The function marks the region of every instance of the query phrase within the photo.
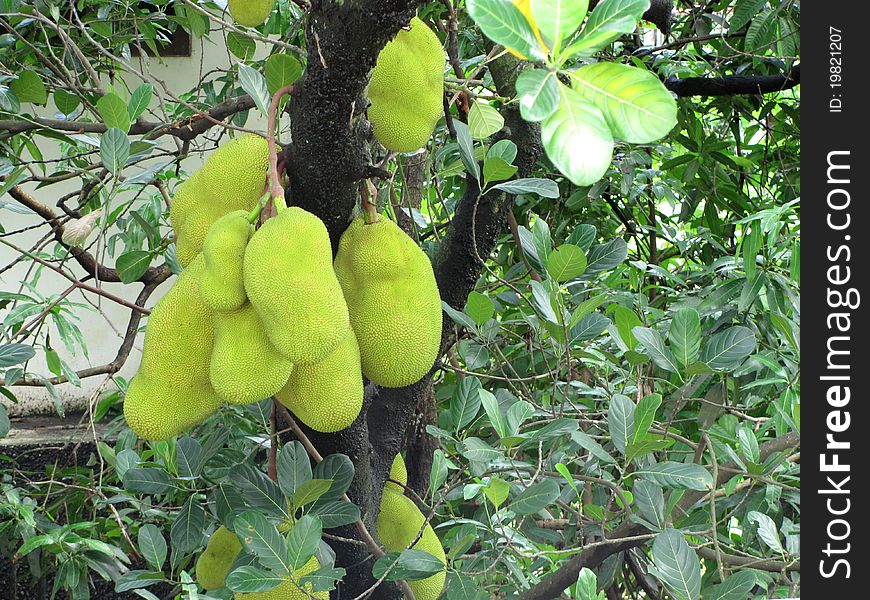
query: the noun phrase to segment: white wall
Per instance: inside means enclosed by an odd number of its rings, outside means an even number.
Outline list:
[[[115,357],[130,315],[129,309],[93,294],[86,294],[97,309],[77,309],[78,324],[88,345],[89,357],[85,358],[83,354],[69,355],[52,325],[52,345],[75,370],[108,363]],[[202,74],[215,69],[227,69],[235,60],[227,51],[223,32],[214,30],[207,40],[192,40],[192,57],[144,58],[151,75],[163,81],[174,94],[186,93]],[[41,387],[15,386],[13,390],[19,401],[15,406],[3,400],[12,416],[54,411],[48,391]],[[81,407],[102,390],[114,388],[114,384],[103,375],[83,380],[80,389],[66,383],[57,387],[68,411]],[[75,179],[38,189],[34,186],[24,186],[39,200],[54,209],[58,197],[81,188],[81,180]],[[62,292],[70,283],[63,277],[45,269],[36,286],[37,292],[45,297]],[[0,290],[19,292],[26,273],[33,263],[27,263],[0,274]],[[39,222],[37,216],[26,216],[0,207],[0,221],[7,232]],[[48,226],[7,238],[20,247],[29,248],[48,231]],[[141,289],[141,285],[104,284],[105,289],[132,302]],[[134,349],[120,375],[129,378],[136,371],[140,358],[142,338],[140,333]],[[57,157],[59,153],[57,142],[37,135],[36,140],[46,159]],[[244,127],[265,132],[265,118],[253,109]],[[39,349],[37,357],[28,364],[28,371],[51,377]],[[190,156],[182,163],[185,171],[192,172],[202,163],[202,155],[192,146]],[[15,259],[15,252],[0,244],[0,267]],[[172,284],[173,277],[153,294],[148,302],[149,309]],[[53,117],[55,108],[50,99],[47,107],[36,107],[39,115]],[[135,89],[142,81],[131,75],[125,80],[130,90]],[[76,291],[69,297],[73,302],[84,303],[82,294]],[[268,48],[258,41],[258,57],[266,56]],[[104,264],[114,267],[114,260],[104,255]],[[173,141],[167,138],[162,141],[169,147],[174,148]],[[50,253],[56,245],[52,243],[45,248]],[[145,114],[147,120],[159,120],[154,116]],[[145,192],[149,195],[157,191],[152,187]],[[5,319],[6,311],[0,311],[0,319]],[[15,203],[8,195],[3,200]],[[93,233],[88,244],[97,237]]]

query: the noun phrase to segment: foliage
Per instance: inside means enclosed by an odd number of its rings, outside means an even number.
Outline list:
[[[447,598],[544,598],[542,582],[555,581],[575,600],[601,600],[606,589],[624,598],[730,599],[799,596],[800,267],[799,92],[796,87],[757,95],[673,96],[674,80],[780,74],[794,67],[799,51],[799,4],[788,0],[716,0],[698,8],[677,3],[671,23],[638,22],[651,6],[647,0],[531,1],[527,12],[508,0],[423,3],[419,14],[442,38],[451,60],[445,75],[450,119],[442,119],[423,155],[394,155],[372,146],[372,164],[389,173],[377,198],[379,210],[399,223],[436,260],[456,229],[466,189],[475,189],[474,208],[496,193],[508,199],[508,223],[481,257],[481,274],[462,305],[443,303],[450,331],[434,380],[433,417],[422,426],[435,441],[428,468],[409,484],[448,552]],[[180,270],[168,221],[168,198],[197,166],[192,158],[242,130],[257,130],[275,91],[302,78],[314,55],[307,3],[279,0],[267,22],[256,30],[234,25],[220,2],[104,0],[0,0],[0,278],[0,392],[12,403],[24,387],[42,387],[62,415],[62,387],[93,390],[86,418],[109,428],[85,465],[24,475],[13,468],[0,474],[0,554],[25,560],[34,580],[45,577],[73,598],[87,598],[96,577],[141,597],[203,598],[192,579],[195,560],[218,525],[245,532],[243,551],[218,598],[271,588],[316,555],[321,568],[305,577],[319,591],[341,586],[349,570],[331,530],[373,518],[345,497],[360,466],[350,451],[311,461],[296,432],[274,431],[271,402],[227,407],[190,433],[162,443],[137,440],[119,415],[127,380],[120,374],[156,287]],[[198,72],[187,90],[172,89],[146,69],[181,34],[211,54],[226,45],[219,68]],[[93,367],[94,342],[81,319],[112,302],[131,312],[126,337],[115,361]],[[385,581],[424,579],[440,568],[427,554],[414,550],[375,557],[365,567]],[[515,109],[526,123],[538,123],[544,156],[528,166],[508,124]],[[507,59],[518,78],[506,87],[498,69]],[[0,437],[14,426],[0,405]]]

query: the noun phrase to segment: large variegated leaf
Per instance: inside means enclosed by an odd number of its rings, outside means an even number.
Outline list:
[[[633,32],[643,13],[650,7],[650,0],[604,0],[595,7],[577,40],[566,50],[565,55],[592,56],[602,47],[621,36]]]
[[[543,58],[543,52],[527,19],[517,7],[509,0],[467,0],[466,5],[469,14],[475,22],[489,39],[506,47],[523,56],[534,58]]]
[[[531,0],[531,9],[535,22],[544,38],[554,43],[554,50],[556,52],[562,40],[571,35],[579,28],[588,11],[589,0]]]
[[[614,137],[633,143],[648,143],[664,137],[676,124],[677,105],[672,95],[655,75],[641,69],[616,63],[603,62],[580,68],[572,74],[574,89],[597,106],[601,111]]]
[[[611,161],[614,144],[610,130],[600,110],[590,101],[574,90],[560,83],[559,87],[560,97],[559,107],[542,122],[542,139],[548,156],[558,170],[577,186],[586,186],[595,183],[606,173]]]

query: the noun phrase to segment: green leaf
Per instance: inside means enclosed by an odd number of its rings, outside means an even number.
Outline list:
[[[451,419],[454,426],[454,431],[458,431],[466,427],[477,415],[481,406],[480,391],[483,388],[480,382],[476,377],[470,376],[465,376],[458,384],[455,388],[453,393],[450,407],[451,413]]]
[[[127,108],[129,117],[131,122],[136,120],[147,108],[151,101],[153,92],[153,86],[147,82],[141,85],[132,93],[130,102]]]
[[[442,310],[447,313],[455,323],[466,328],[471,332],[476,333],[477,329],[476,325],[473,319],[464,313],[453,308],[443,300],[442,303]]]
[[[742,570],[732,573],[723,583],[704,588],[701,596],[706,600],[744,600],[751,597],[751,592],[757,583],[757,576],[752,570]]]
[[[646,354],[650,356],[655,364],[668,371],[675,373],[679,373],[679,368],[676,358],[670,348],[665,344],[664,340],[659,332],[653,329],[645,327],[634,327],[631,332],[643,348]]]
[[[575,33],[583,22],[588,10],[589,0],[531,0],[531,7],[532,14],[543,38],[552,41],[554,45],[554,54],[558,52],[561,41]]]
[[[648,143],[660,139],[669,133],[676,123],[677,104],[674,98],[655,75],[642,69],[611,62],[601,62],[583,67],[572,73],[572,81],[575,90],[598,107],[605,119],[613,136],[630,143]]]
[[[753,331],[743,326],[733,326],[712,336],[704,345],[701,360],[714,370],[728,370],[733,369],[741,365],[745,359],[755,352],[756,346],[756,340]]]
[[[156,583],[162,582],[166,579],[162,571],[156,571],[132,570],[121,575],[115,582],[114,591],[119,593],[144,588]]]
[[[666,524],[665,504],[663,491],[661,487],[649,481],[639,480],[634,483],[632,490],[632,494],[635,502],[635,506],[640,512],[643,517],[660,529],[664,528]]]
[[[20,103],[29,103],[43,105],[47,103],[48,94],[44,84],[41,78],[35,71],[29,70],[25,70],[20,72],[15,80],[9,86],[11,90],[15,95]]]
[[[493,187],[515,195],[533,193],[545,198],[559,198],[559,191],[558,184],[552,180],[540,178],[523,178],[500,183]]]
[[[474,139],[483,139],[487,138],[501,130],[504,126],[504,119],[498,111],[486,102],[475,101],[470,108],[468,116],[468,123],[469,131]]]
[[[770,549],[779,554],[784,554],[784,550],[780,540],[779,531],[775,523],[771,517],[757,511],[750,511],[747,515],[747,520],[757,525],[757,533],[759,537]]]
[[[701,334],[700,314],[693,308],[686,308],[678,311],[673,317],[668,334],[669,344],[681,366],[685,368],[696,361],[700,353]]]
[[[518,515],[527,515],[534,514],[551,505],[559,497],[561,492],[558,483],[552,479],[546,479],[527,488],[517,496],[510,505],[510,509]]]
[[[318,516],[321,520],[323,528],[328,529],[338,527],[352,523],[360,518],[360,513],[359,509],[355,504],[341,500],[330,500],[324,501],[320,500],[310,508],[309,514]]]
[[[321,500],[338,499],[346,492],[353,480],[355,472],[354,466],[349,457],[343,454],[333,454],[324,458],[314,469],[314,477],[321,479],[328,479],[333,481],[329,491],[321,496]]]
[[[509,140],[504,139],[496,142],[491,146],[487,152],[487,158],[499,158],[511,166],[517,155],[518,150],[516,144]]]
[[[447,478],[448,472],[447,460],[444,451],[439,448],[433,452],[432,468],[430,472],[429,483],[429,494],[433,496]]]
[[[282,492],[278,485],[272,481],[261,472],[249,464],[243,463],[233,467],[229,473],[229,480],[241,493],[245,500],[247,506],[258,509],[268,516],[284,520],[287,516],[287,506]]]
[[[733,33],[739,31],[751,21],[756,14],[767,4],[767,0],[737,0],[732,16],[729,22],[729,31]]]
[[[385,577],[386,581],[395,581],[399,580],[414,581],[425,579],[444,570],[445,566],[438,558],[424,551],[415,549],[407,549],[400,552],[391,552],[379,558],[372,567],[372,573],[375,578]],[[395,562],[395,566],[387,573],[390,568]]]
[[[178,476],[186,478],[193,478],[198,476],[201,469],[200,458],[202,454],[202,446],[197,440],[189,436],[183,436],[178,441],[176,445],[176,463],[178,471]]]
[[[631,438],[632,441],[640,441],[647,433],[654,420],[657,409],[661,406],[662,400],[661,394],[655,393],[644,397],[638,403],[634,412],[634,421],[633,434]]]
[[[573,279],[584,273],[587,265],[586,255],[579,247],[569,244],[563,244],[554,250],[548,258],[547,267],[548,274],[556,281],[562,283]]]
[[[298,508],[314,502],[320,498],[331,488],[332,480],[316,479],[311,479],[298,486],[292,495],[291,502],[294,508]]]
[[[274,573],[285,574],[293,571],[300,566],[293,563],[292,558],[288,559],[288,543],[274,525],[261,514],[252,510],[246,510],[235,517],[233,521],[233,529],[248,552],[256,556],[260,564]],[[295,530],[295,525],[290,537]],[[302,517],[301,521],[307,517]]]
[[[483,325],[491,319],[495,311],[494,305],[491,299],[487,296],[473,290],[469,295],[466,302],[465,313],[474,320],[477,325]]]
[[[122,478],[125,491],[130,493],[159,494],[166,491],[172,486],[168,475],[163,469],[153,468],[141,468],[135,467],[127,470]]]
[[[511,177],[518,171],[518,167],[509,164],[500,157],[487,156],[484,162],[483,173],[485,185],[494,182],[507,180]]]
[[[6,407],[0,404],[0,439],[4,438],[9,432],[11,428],[11,423],[7,413]],[[5,388],[0,388],[0,390],[5,390]]]
[[[624,454],[628,443],[632,438],[634,426],[634,416],[635,406],[631,399],[626,396],[619,394],[615,394],[612,398],[608,406],[607,419],[608,427],[613,443],[620,452]]]
[[[291,531],[287,544],[287,548],[289,561],[288,565],[291,571],[295,571],[305,565],[317,551],[322,535],[322,524],[319,518],[309,515],[305,515],[296,522]]]
[[[467,172],[474,177],[475,180],[480,181],[480,169],[476,158],[474,154],[474,143],[468,125],[460,121],[453,121],[457,136],[457,142],[459,147],[461,159]]]
[[[189,496],[183,505],[170,529],[170,539],[174,549],[184,553],[191,552],[199,546],[203,538],[206,514],[202,506],[196,501],[194,496]]]
[[[680,532],[674,529],[667,529],[655,537],[652,549],[654,568],[650,568],[650,573],[658,579],[680,600],[698,600],[700,595],[701,575],[701,569],[699,560]]]
[[[527,19],[515,5],[504,0],[467,0],[466,5],[468,13],[485,35],[491,40],[508,48],[525,57],[530,57],[536,59],[543,59],[544,55],[533,30]]]
[[[54,102],[59,112],[65,115],[70,115],[80,106],[81,102],[78,96],[61,88],[55,90],[53,96]]]
[[[129,131],[131,124],[131,120],[127,105],[123,99],[114,92],[109,92],[100,98],[97,102],[96,107],[105,125],[110,129],[118,129],[125,134]]]
[[[239,82],[244,91],[252,98],[255,104],[263,114],[267,114],[269,105],[271,101],[271,97],[269,93],[265,78],[258,71],[251,67],[242,63],[238,63],[239,77]]]
[[[630,442],[626,447],[625,455],[627,464],[629,464],[637,458],[659,451],[666,449],[673,445],[674,441],[669,438],[658,438],[652,437]]]
[[[126,134],[121,129],[111,128],[102,135],[100,142],[100,156],[103,166],[114,175],[119,175],[123,167],[125,166],[130,154],[130,143]]]
[[[694,463],[663,462],[637,469],[635,474],[664,487],[674,489],[688,489],[698,491],[707,491],[713,488],[713,480],[711,474],[702,466]]]
[[[501,439],[509,435],[507,423],[501,411],[498,400],[491,392],[481,388],[479,390],[480,402],[483,406],[491,424]]]
[[[531,68],[523,70],[519,75],[515,84],[521,115],[525,121],[539,122],[551,115],[558,107],[560,99],[557,75],[549,70]]]
[[[628,248],[626,242],[621,238],[617,237],[604,244],[592,246],[587,255],[587,267],[583,277],[589,278],[600,273],[610,270],[620,265],[627,258],[628,252]]]
[[[267,87],[269,94],[273,95],[280,89],[292,84],[298,80],[302,73],[302,64],[294,57],[287,54],[274,54],[266,60],[264,71]]]
[[[491,477],[488,484],[483,489],[485,497],[492,503],[496,510],[503,504],[509,495],[510,487],[508,483],[496,477]]]
[[[245,35],[232,31],[227,34],[227,47],[233,55],[242,60],[247,60],[253,57],[256,51],[256,41]]]
[[[143,250],[135,250],[122,254],[116,261],[116,269],[120,278],[123,283],[131,283],[138,280],[146,271],[150,264],[152,259],[151,253]]]
[[[559,171],[577,186],[591,185],[603,177],[610,165],[614,146],[612,134],[600,110],[590,101],[571,88],[559,83],[560,102],[558,108],[541,122],[541,136],[547,155]]]
[[[0,368],[7,368],[19,364],[25,363],[35,356],[35,351],[33,347],[25,344],[14,343],[0,346]]]
[[[138,534],[138,541],[139,551],[145,559],[149,566],[156,570],[161,570],[167,556],[167,544],[159,528],[155,525],[149,523],[140,527]]]
[[[604,46],[623,35],[633,32],[642,16],[650,5],[650,0],[604,0],[597,5],[590,15],[579,37],[564,53],[565,58],[576,55],[585,56],[591,56]]]
[[[225,582],[225,586],[233,592],[246,593],[250,593],[265,592],[273,589],[284,582],[285,577],[280,575],[269,572],[252,565],[244,565],[234,570],[227,575]]]
[[[598,592],[598,586],[597,577],[594,572],[584,566],[579,572],[573,600],[605,600],[605,596],[603,592]]]
[[[480,463],[489,463],[502,457],[502,453],[499,449],[494,448],[481,439],[474,437],[469,437],[463,443],[464,449],[462,453],[469,461]]]
[[[285,496],[289,498],[294,496],[297,489],[312,478],[312,471],[309,458],[304,446],[298,441],[290,441],[282,448],[278,456],[277,465],[278,485]]]
[[[336,567],[324,566],[300,578],[298,582],[300,587],[304,588],[310,584],[312,592],[324,592],[329,591],[335,588],[338,581],[342,580],[346,573],[345,569],[341,567]]]
[[[576,431],[571,434],[572,440],[602,462],[610,464],[615,464],[616,460],[593,438],[584,432]]]

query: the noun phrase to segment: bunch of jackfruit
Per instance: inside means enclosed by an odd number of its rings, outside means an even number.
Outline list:
[[[123,408],[128,425],[141,437],[150,440],[168,439],[204,421],[224,404],[248,404],[274,396],[308,426],[318,432],[334,432],[346,428],[359,416],[363,401],[363,375],[380,386],[399,387],[412,384],[427,374],[438,356],[442,320],[439,294],[429,258],[398,226],[383,217],[369,224],[362,217],[352,222],[342,237],[334,262],[328,231],[320,219],[303,209],[276,204],[277,214],[255,229],[266,176],[267,142],[257,135],[244,135],[220,147],[199,170],[177,189],[169,214],[176,233],[177,256],[185,268],[170,291],[155,306],[147,324],[141,367],[129,384]]]
[[[370,78],[367,94],[369,99],[368,118],[373,127],[374,137],[387,149],[399,152],[413,152],[423,147],[431,136],[443,109],[443,72],[446,60],[446,55],[436,34],[418,17],[413,17],[408,30],[403,29],[380,52]]]

